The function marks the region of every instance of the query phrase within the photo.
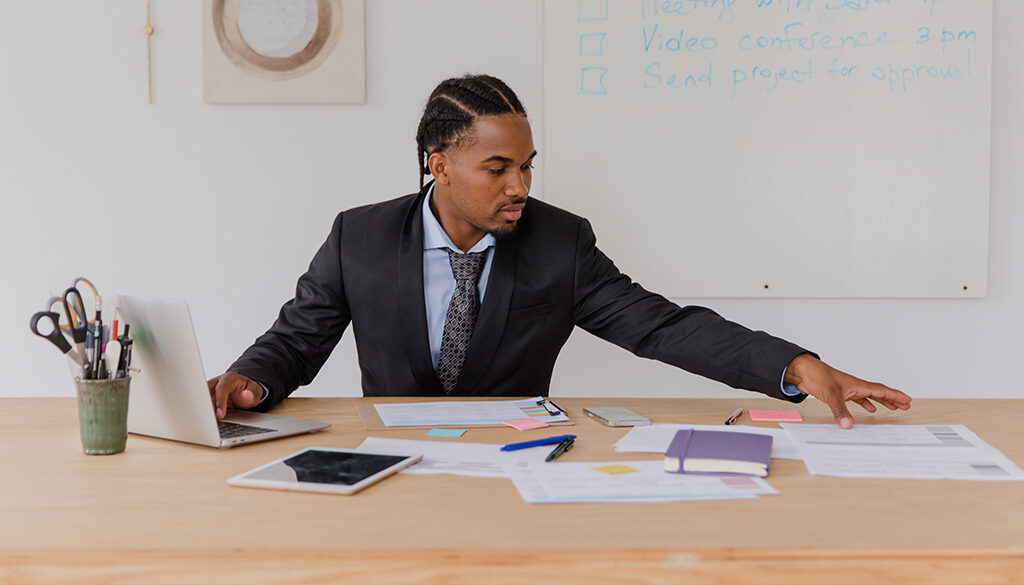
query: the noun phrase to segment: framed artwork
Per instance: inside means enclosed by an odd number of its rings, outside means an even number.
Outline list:
[[[365,103],[365,0],[204,0],[203,53],[203,83],[204,101],[208,103]]]

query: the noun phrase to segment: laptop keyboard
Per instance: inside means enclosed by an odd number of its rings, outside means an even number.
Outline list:
[[[218,428],[221,438],[234,438],[265,433],[269,432],[273,432],[277,429],[272,429],[249,425],[240,424],[223,421],[218,421]]]

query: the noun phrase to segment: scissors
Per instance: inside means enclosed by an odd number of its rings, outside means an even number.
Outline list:
[[[52,311],[41,311],[34,314],[30,321],[30,329],[36,335],[48,340],[54,345],[64,354],[68,356],[83,368],[84,377],[88,378],[88,365],[83,355],[73,348],[64,335],[59,324],[60,314]],[[40,321],[47,320],[50,324],[48,332],[40,327]]]
[[[94,318],[88,321],[90,323],[100,319],[102,304],[102,297],[91,281],[84,277],[76,277],[72,282],[71,287],[77,290],[80,283],[84,283],[91,291],[94,299]],[[83,307],[82,315],[84,319],[84,304]]]
[[[76,287],[69,287],[62,297],[56,297],[50,300],[48,310],[35,313],[30,320],[30,328],[35,335],[45,338],[55,345],[62,353],[66,354],[82,367],[83,372],[87,378],[91,370],[86,352],[86,343],[88,324],[82,295]],[[75,350],[65,337],[60,322],[60,314],[51,310],[54,303],[60,300],[67,322],[66,327],[75,345]],[[51,327],[49,331],[40,329],[39,324],[44,319],[50,321]]]
[[[79,290],[73,286],[67,289],[62,298],[63,307],[69,326],[72,339],[76,345],[80,355],[86,356],[85,352],[88,329],[88,323],[83,299]]]
[[[92,324],[99,318],[102,302],[102,298],[95,286],[86,277],[77,277],[72,282],[70,289],[78,289],[79,283],[83,283],[91,290],[94,301],[95,312],[92,319],[88,319],[84,305],[84,299],[79,291],[79,298],[82,302],[73,304],[71,308],[74,312],[74,322],[69,318],[67,322],[60,325],[60,328],[71,335],[73,327],[78,326],[78,323],[83,322],[87,324]],[[52,312],[57,312],[63,309],[63,304],[64,298],[68,295],[66,290],[64,297],[60,296],[51,297],[46,304],[47,311]]]
[[[84,277],[76,277],[72,282],[68,290],[75,290],[78,295],[79,302],[71,307],[74,312],[75,322],[70,324],[75,327],[80,323],[84,323],[88,326],[100,320],[101,318],[102,298],[97,289],[90,280]],[[84,283],[92,293],[94,313],[91,319],[87,316],[82,294],[78,287],[80,283]],[[65,291],[65,299],[69,291]],[[52,307],[53,299],[51,299],[51,311]]]

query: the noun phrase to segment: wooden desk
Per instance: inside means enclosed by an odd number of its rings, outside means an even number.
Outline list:
[[[857,479],[809,476],[801,462],[775,460],[768,480],[782,494],[754,500],[663,503],[530,505],[523,503],[510,482],[504,479],[400,475],[350,497],[231,488],[226,478],[309,445],[355,447],[367,435],[354,410],[359,399],[289,399],[276,412],[332,422],[329,431],[224,451],[130,435],[126,453],[106,457],[81,455],[74,399],[0,399],[0,583],[318,583],[322,582],[451,583],[926,583],[1008,583],[1024,581],[1024,483]],[[660,422],[720,423],[735,407],[778,408],[779,402],[754,398],[746,400],[559,399],[576,422],[577,445],[562,460],[581,461],[658,458],[656,454],[616,454],[611,446],[626,430],[605,427],[581,414],[582,405],[622,403]],[[859,416],[860,423],[963,423],[1019,464],[1024,466],[1024,440],[1019,429],[1024,400],[916,400],[910,412]],[[505,443],[527,437],[514,429],[471,429],[459,441]],[[822,404],[809,400],[799,407],[807,422],[831,422]],[[374,431],[375,436],[424,439],[424,430]]]

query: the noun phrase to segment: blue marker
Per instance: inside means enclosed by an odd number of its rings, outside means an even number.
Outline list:
[[[500,448],[501,451],[511,451],[539,446],[558,444],[567,439],[575,439],[576,435],[561,435],[535,440],[509,444],[505,445]]]

